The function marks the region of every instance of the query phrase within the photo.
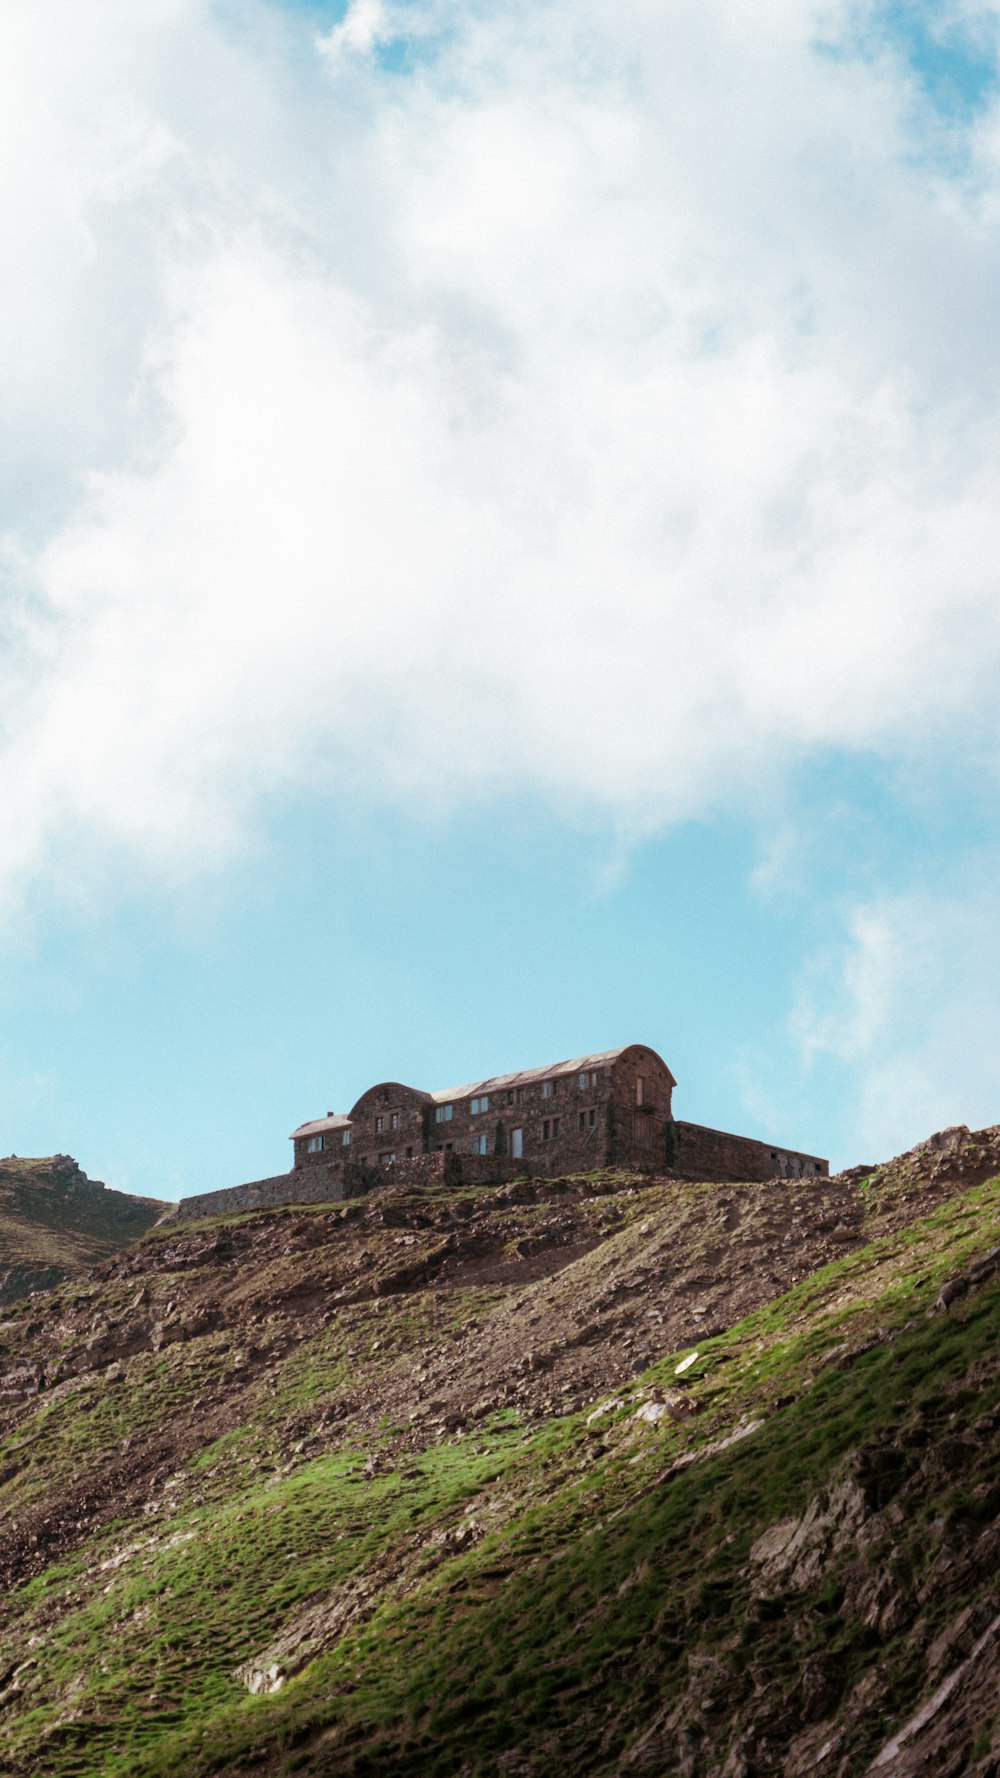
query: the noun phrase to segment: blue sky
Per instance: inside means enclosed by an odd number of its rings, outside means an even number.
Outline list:
[[[206,0],[96,0],[85,21],[66,0],[0,22],[7,102],[0,110],[0,223],[15,247],[0,357],[0,1153],[70,1152],[109,1184],[170,1198],[283,1169],[291,1127],[389,1076],[433,1088],[637,1039],[659,1047],[678,1079],[677,1115],[803,1146],[843,1164],[886,1156],[946,1123],[1000,1120],[996,713],[1000,658],[996,199],[1000,194],[996,8],[953,6],[600,4],[212,5]]]

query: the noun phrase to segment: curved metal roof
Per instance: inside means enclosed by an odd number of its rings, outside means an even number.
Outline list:
[[[559,1076],[571,1075],[614,1063],[630,1049],[644,1048],[666,1067],[661,1058],[648,1046],[632,1044],[556,1063],[490,1078],[444,1091],[437,1091],[429,1095],[435,1103],[457,1100],[473,1095],[482,1095]],[[676,1084],[667,1067],[672,1085]]]
[[[555,1063],[488,1078],[442,1091],[429,1092],[392,1081],[379,1083],[367,1089],[356,1102],[351,1115],[337,1115],[304,1123],[292,1132],[292,1139],[350,1127],[354,1113],[369,1095],[380,1088],[394,1088],[425,1104],[441,1104],[535,1083],[546,1079],[570,1075],[613,1064],[630,1050],[644,1049],[664,1066],[672,1086],[676,1084],[673,1075],[658,1053],[645,1045],[632,1044]]]

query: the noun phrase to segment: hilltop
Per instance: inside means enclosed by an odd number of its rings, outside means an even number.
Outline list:
[[[27,1159],[13,1156],[0,1159],[0,1305],[8,1304],[36,1290],[47,1289],[93,1266],[136,1239],[170,1207],[165,1203],[116,1191],[85,1175],[71,1155]]]
[[[946,1132],[890,1164],[829,1179],[702,1186],[608,1172],[460,1191],[375,1192],[355,1201],[156,1228],[91,1272],[16,1307],[0,1329],[0,1766],[16,1778],[277,1773],[609,1778],[674,1772],[687,1778],[993,1776],[1000,1768],[995,1698],[1000,1675],[1000,1277],[1000,1130]]]

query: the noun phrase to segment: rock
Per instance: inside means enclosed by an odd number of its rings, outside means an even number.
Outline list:
[[[678,1391],[661,1392],[663,1399],[646,1401],[637,1411],[634,1417],[645,1423],[655,1425],[666,1419],[681,1420],[689,1416],[694,1409],[688,1396]]]
[[[997,1271],[1000,1267],[1000,1247],[995,1247],[971,1263],[968,1269],[968,1274],[970,1281],[973,1285],[978,1285]]]
[[[285,1676],[279,1663],[275,1662],[263,1667],[253,1661],[248,1661],[235,1669],[234,1676],[253,1695],[257,1696],[269,1694],[279,1690],[285,1681]]]
[[[749,1551],[749,1564],[758,1571],[754,1586],[758,1596],[781,1590],[804,1590],[817,1584],[833,1557],[845,1546],[853,1543],[869,1512],[864,1492],[853,1479],[845,1478],[832,1488],[817,1495],[801,1517],[782,1520],[769,1527],[755,1542]]]
[[[597,1420],[607,1414],[615,1411],[624,1405],[623,1398],[612,1398],[601,1403],[593,1409],[586,1419],[586,1425],[590,1426]]]
[[[23,1365],[0,1377],[0,1399],[13,1400],[20,1400],[38,1393],[44,1386],[44,1376],[36,1366]]]
[[[651,1424],[656,1424],[669,1416],[669,1409],[665,1403],[655,1402],[646,1402],[638,1409],[634,1417],[639,1420]]]
[[[937,1311],[945,1311],[950,1307],[951,1303],[959,1299],[969,1291],[969,1280],[964,1274],[960,1274],[945,1283],[941,1288],[939,1295],[934,1306]]]

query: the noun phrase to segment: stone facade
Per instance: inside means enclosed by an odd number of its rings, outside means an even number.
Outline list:
[[[387,1081],[367,1090],[347,1115],[333,1115],[303,1125],[293,1134],[295,1170],[339,1164],[346,1179],[354,1168],[385,1169],[422,1155],[445,1151],[465,1157],[509,1159],[540,1173],[587,1171],[607,1165],[662,1171],[666,1165],[674,1077],[656,1052],[637,1044],[616,1050],[433,1093]]]
[[[293,1131],[294,1161],[291,1174],[181,1201],[179,1218],[355,1196],[378,1184],[478,1183],[518,1176],[588,1172],[608,1167],[705,1180],[751,1180],[828,1174],[827,1162],[818,1157],[672,1119],[673,1076],[659,1055],[645,1046],[633,1045],[434,1093],[392,1081],[367,1088],[349,1113],[317,1118]]]

